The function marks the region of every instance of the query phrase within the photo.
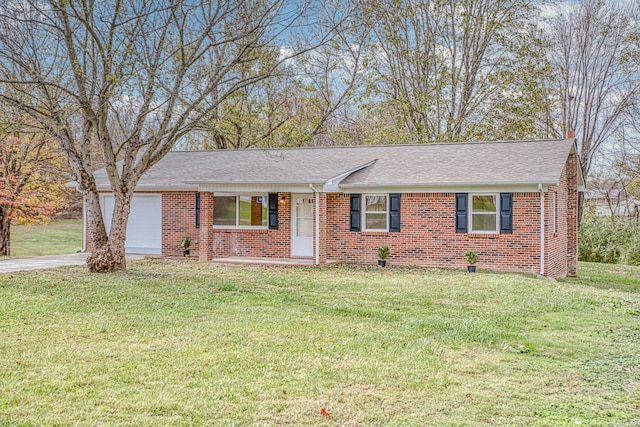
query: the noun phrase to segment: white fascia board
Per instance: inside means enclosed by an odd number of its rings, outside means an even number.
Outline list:
[[[199,191],[207,192],[235,194],[240,193],[267,193],[272,192],[309,193],[313,193],[313,190],[309,186],[310,183],[301,184],[297,183],[235,183],[203,183],[199,185]],[[318,184],[322,185],[322,183],[313,183]]]
[[[134,191],[135,193],[144,192],[172,192],[195,191],[199,191],[198,186],[188,185],[167,186],[147,185],[138,185]],[[97,192],[111,192],[112,190],[110,186],[102,186],[97,188]]]
[[[572,137],[573,141],[569,154],[575,154],[577,162],[578,170],[578,192],[584,192],[585,185],[586,181],[584,173],[580,159],[580,154],[579,156],[577,145],[577,139]]]
[[[346,185],[340,186],[340,191],[346,194],[355,193],[447,193],[470,192],[539,192],[538,183],[514,183],[510,184],[500,183],[465,183],[467,184],[459,183],[461,184],[443,185],[363,185]],[[542,183],[545,192],[549,187],[558,183]]]

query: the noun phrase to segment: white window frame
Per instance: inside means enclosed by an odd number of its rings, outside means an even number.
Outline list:
[[[235,229],[258,230],[268,230],[268,193],[232,193],[234,194],[226,193],[214,193],[214,210],[215,208],[215,197],[235,197],[236,204],[235,209],[235,221],[236,225],[219,225],[213,224],[213,228],[218,229]],[[263,200],[266,200],[267,214],[267,225],[265,226],[240,225],[240,197],[255,197],[263,197]],[[215,209],[214,211],[214,219],[215,217]]]
[[[468,208],[467,212],[468,214],[468,229],[470,234],[500,234],[500,193],[469,193]],[[473,218],[474,214],[473,209],[473,197],[479,197],[481,196],[490,196],[494,197],[495,201],[496,209],[495,215],[496,221],[496,226],[495,230],[473,230]],[[477,213],[474,215],[492,215],[492,213]]]
[[[361,207],[362,217],[362,230],[366,232],[389,232],[389,203],[390,201],[389,194],[368,194],[364,193],[366,194],[362,194],[362,203]],[[367,211],[366,209],[367,205],[366,201],[368,197],[385,197],[386,201],[386,211],[384,212],[386,216],[385,229],[373,229],[367,228]],[[382,214],[382,211],[371,211],[370,214]]]

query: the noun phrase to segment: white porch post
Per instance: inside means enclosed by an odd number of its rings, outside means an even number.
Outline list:
[[[314,220],[315,224],[315,251],[314,249],[315,254],[314,261],[315,265],[319,265],[320,263],[320,213],[319,194],[318,190],[314,188],[313,184],[309,184],[309,187],[314,191],[315,205],[315,216]]]
[[[544,276],[545,272],[545,193],[542,184],[539,184],[538,186],[540,193],[540,275]]]

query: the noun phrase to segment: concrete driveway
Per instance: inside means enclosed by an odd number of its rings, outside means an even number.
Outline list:
[[[88,253],[76,253],[73,254],[41,256],[25,258],[17,258],[2,260],[0,260],[0,273],[54,268],[62,266],[75,265],[85,265]],[[145,257],[142,255],[127,255],[127,260],[141,259]]]
[[[53,268],[68,265],[81,265],[85,264],[88,253],[76,253],[73,254],[41,256],[25,258],[15,258],[0,260],[0,273]]]

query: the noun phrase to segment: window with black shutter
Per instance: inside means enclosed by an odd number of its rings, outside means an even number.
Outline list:
[[[268,228],[272,230],[278,229],[278,193],[269,193],[268,198]]]
[[[360,223],[361,195],[359,194],[350,194],[350,231],[360,231]]]
[[[200,228],[200,192],[195,193],[195,227],[196,229]]]
[[[400,232],[400,193],[393,193],[389,195],[389,232]]]
[[[513,232],[512,221],[512,211],[513,193],[500,193],[500,234],[510,234]]]
[[[460,233],[497,234],[495,233],[508,234],[513,232],[512,216],[513,204],[513,193],[492,193],[478,194],[456,193],[456,232]]]
[[[467,220],[468,198],[468,193],[456,193],[456,218],[455,223],[456,229],[456,233],[467,233]]]

